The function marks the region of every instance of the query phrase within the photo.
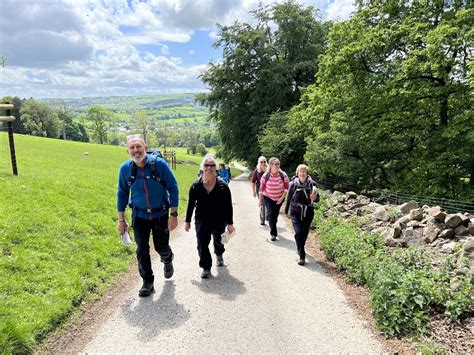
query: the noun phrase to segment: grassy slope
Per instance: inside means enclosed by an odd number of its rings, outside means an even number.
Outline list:
[[[6,133],[0,133],[0,250],[0,353],[28,351],[37,339],[41,339],[46,333],[62,320],[86,297],[102,292],[120,271],[126,269],[133,256],[133,249],[121,245],[116,230],[116,189],[118,168],[127,157],[124,147],[105,146],[17,135],[15,137],[19,176],[12,177]],[[197,165],[178,165],[176,173],[180,188],[180,210],[183,214],[186,205],[188,190],[197,173]]]

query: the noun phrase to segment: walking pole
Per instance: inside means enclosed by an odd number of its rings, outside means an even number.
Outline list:
[[[18,175],[16,159],[14,143],[13,132],[13,126],[12,122],[15,120],[15,116],[11,116],[11,110],[15,107],[11,104],[0,104],[0,110],[4,110],[7,114],[4,116],[0,116],[0,121],[7,122],[8,132],[9,143],[10,149],[10,153],[12,165],[13,174],[17,176]]]

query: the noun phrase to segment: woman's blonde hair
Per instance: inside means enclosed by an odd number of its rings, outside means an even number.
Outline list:
[[[260,156],[258,159],[257,165],[256,168],[257,172],[260,173],[262,172],[262,170],[260,166],[261,161],[265,160],[266,162],[266,157],[264,156]]]
[[[204,166],[207,160],[211,160],[210,159],[214,161],[214,164],[216,164],[216,171],[217,169],[217,161],[214,155],[210,154],[206,154],[204,157],[202,162],[200,166],[201,169],[204,173]]]
[[[298,176],[299,171],[302,170],[306,171],[307,175],[308,174],[308,170],[309,170],[308,166],[304,164],[301,164],[297,166],[296,171],[296,176]]]
[[[270,172],[270,169],[271,165],[275,163],[276,162],[280,163],[279,159],[275,157],[272,157],[268,162],[266,172]]]

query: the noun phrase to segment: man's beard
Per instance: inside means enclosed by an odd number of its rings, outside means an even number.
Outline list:
[[[146,157],[144,153],[144,155],[140,157],[131,157],[132,161],[136,164],[137,164],[143,161],[145,158]]]

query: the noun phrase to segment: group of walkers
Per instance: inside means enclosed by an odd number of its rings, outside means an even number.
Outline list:
[[[296,176],[289,181],[288,176],[285,172],[280,169],[280,162],[278,158],[274,157],[267,162],[266,157],[262,156],[258,158],[257,165],[252,175],[252,188],[253,196],[258,198],[258,205],[260,208],[260,224],[264,225],[267,220],[270,228],[270,241],[277,241],[277,223],[280,210],[286,196],[288,196],[285,208],[285,213],[291,217],[292,222],[295,233],[294,237],[296,244],[299,257],[298,264],[305,265],[305,251],[304,247],[307,239],[314,214],[314,203],[318,201],[319,196],[316,184],[308,174],[308,166],[301,164],[296,168]]]
[[[151,264],[149,239],[152,235],[154,248],[160,256],[165,279],[171,278],[174,272],[172,250],[169,244],[169,233],[177,227],[179,193],[177,181],[168,165],[163,159],[147,154],[148,147],[140,135],[132,135],[127,138],[127,149],[130,159],[121,165],[119,172],[117,199],[117,207],[118,215],[117,226],[119,233],[123,234],[128,230],[129,226],[125,218],[125,210],[128,205],[132,211],[132,222],[137,248],[136,252],[139,273],[143,280],[143,284],[139,291],[139,297],[149,296],[154,290],[154,275]],[[217,170],[217,161],[213,155],[206,155],[201,164],[201,172],[190,188],[184,228],[187,233],[191,229],[192,216],[194,212],[195,227],[199,264],[202,269],[201,278],[206,279],[211,276],[212,259],[209,247],[212,238],[217,267],[224,266],[223,255],[225,251],[221,236],[226,230],[230,234],[234,233],[232,198],[228,184],[230,180],[230,170],[223,163]],[[290,216],[293,224],[300,265],[304,265],[305,259],[304,247],[313,215],[313,203],[317,197],[316,183],[308,176],[308,167],[304,165],[297,166],[296,177],[290,182],[286,173],[280,169],[280,161],[276,158],[272,158],[268,161],[261,156],[252,177],[253,196],[258,198],[260,209],[260,222],[263,226],[267,220],[269,224],[271,241],[277,240],[277,222],[279,212],[287,194],[288,198],[285,211]]]

